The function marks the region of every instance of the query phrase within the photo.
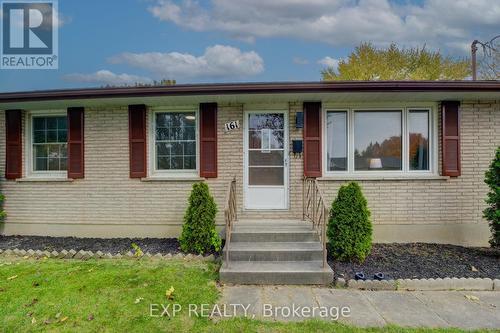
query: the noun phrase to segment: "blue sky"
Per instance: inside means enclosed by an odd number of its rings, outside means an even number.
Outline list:
[[[302,2],[298,0],[215,0],[209,1],[175,0],[59,0],[59,15],[62,23],[59,28],[59,70],[0,70],[0,91],[6,91],[101,86],[107,84],[129,84],[136,81],[145,82],[155,79],[176,79],[178,83],[256,81],[320,80],[320,70],[327,65],[335,66],[337,60],[347,56],[360,41],[370,41],[379,46],[385,46],[392,42],[405,46],[425,45],[454,56],[465,56],[472,39],[488,40],[500,31],[500,0],[432,0],[410,1],[366,0],[311,0]]]

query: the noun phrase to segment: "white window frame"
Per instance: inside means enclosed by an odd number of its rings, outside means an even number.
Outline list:
[[[344,178],[385,178],[389,177],[404,178],[413,178],[434,176],[438,176],[438,158],[437,135],[438,135],[436,107],[431,105],[421,106],[396,106],[392,105],[387,107],[380,106],[374,107],[365,106],[345,107],[324,107],[322,113],[323,131],[322,138],[324,143],[322,149],[322,158],[323,176],[327,177]],[[400,111],[402,123],[401,125],[402,143],[402,170],[356,171],[354,168],[354,116],[355,112],[369,112],[371,111],[375,112],[390,111]],[[420,111],[429,111],[429,170],[410,170],[409,165],[409,146],[408,115],[410,111]],[[347,112],[347,171],[329,171],[327,168],[327,150],[328,145],[327,138],[327,112],[341,112]]]
[[[199,173],[200,158],[199,149],[199,134],[200,130],[199,107],[188,107],[184,106],[178,107],[153,107],[149,113],[150,117],[149,126],[149,162],[149,177],[156,178],[181,178],[198,177]],[[195,128],[196,152],[196,169],[190,170],[157,170],[156,158],[157,154],[156,149],[156,113],[195,113],[196,121]]]
[[[47,178],[68,179],[68,170],[58,171],[35,171],[33,167],[34,167],[33,155],[33,117],[44,117],[63,116],[67,116],[67,110],[33,110],[28,112],[27,112],[25,125],[25,166],[26,174],[25,172],[27,178]]]

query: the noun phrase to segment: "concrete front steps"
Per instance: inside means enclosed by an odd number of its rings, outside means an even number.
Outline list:
[[[219,273],[221,282],[237,284],[330,284],[333,280],[333,270],[328,266],[323,269],[322,260],[322,247],[317,234],[312,228],[310,223],[299,220],[277,220],[268,219],[264,220],[240,220],[234,223],[230,244],[223,249],[223,260],[226,261],[226,252],[229,251],[229,265],[224,261]]]

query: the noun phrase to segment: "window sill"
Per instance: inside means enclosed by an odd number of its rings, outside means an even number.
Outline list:
[[[162,176],[162,177],[157,176],[152,177],[141,178],[142,183],[143,182],[189,182],[204,181],[205,179],[206,178],[195,176],[183,176],[173,177],[175,176],[166,177]]]
[[[356,181],[360,181],[364,180],[369,181],[409,181],[432,180],[441,180],[445,181],[450,179],[450,176],[431,175],[409,175],[395,176],[373,175],[374,176],[366,175],[329,175],[317,178],[317,180],[322,181],[346,181],[351,180]]]
[[[16,179],[16,182],[73,182],[73,180],[72,178],[52,177],[32,177],[28,178],[20,178]]]

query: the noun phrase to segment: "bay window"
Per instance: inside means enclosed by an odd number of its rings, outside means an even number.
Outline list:
[[[431,163],[432,157],[431,135],[432,113],[430,108],[406,108],[396,109],[389,108],[385,109],[361,109],[327,110],[325,116],[325,162],[325,174],[341,175],[356,174],[383,174],[406,175],[422,173],[432,173],[433,169]]]

